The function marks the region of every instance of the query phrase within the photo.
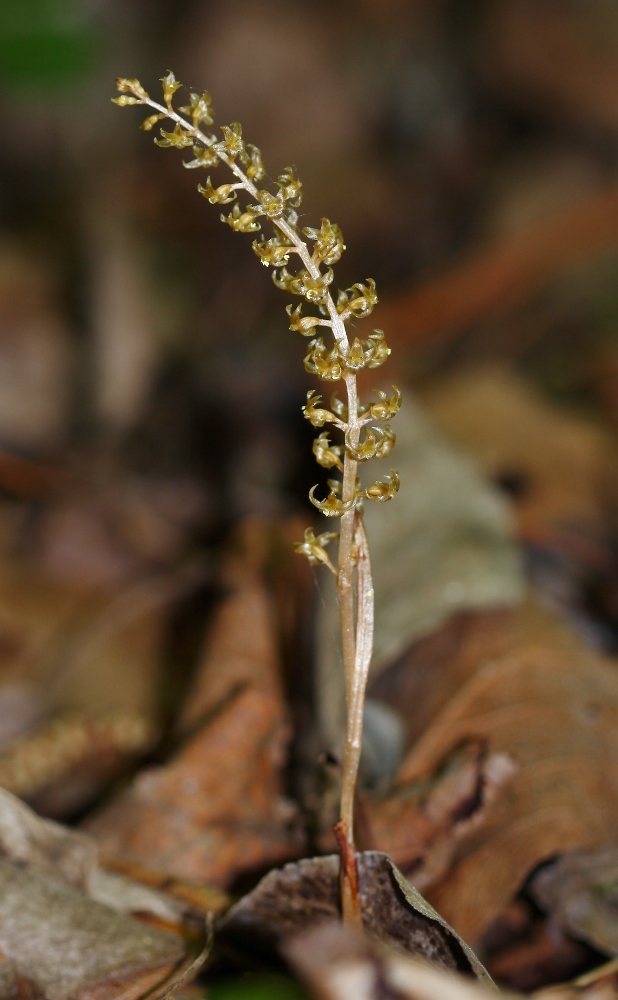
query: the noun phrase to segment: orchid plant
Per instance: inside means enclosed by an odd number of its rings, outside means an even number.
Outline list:
[[[118,79],[116,105],[146,105],[154,111],[140,125],[147,132],[166,119],[174,126],[154,140],[159,146],[190,151],[191,158],[183,163],[186,168],[211,170],[223,164],[231,173],[232,180],[215,185],[209,176],[197,189],[211,204],[232,205],[220,218],[236,232],[255,234],[253,250],[264,265],[273,268],[273,279],[278,288],[303,300],[296,307],[286,306],[291,329],[310,339],[304,362],[305,370],[325,382],[344,382],[346,394],[345,402],[333,394],[327,407],[316,390],[309,391],[303,410],[305,418],[320,432],[312,444],[317,463],[340,474],[340,478],[327,480],[328,493],[322,500],[316,496],[317,484],[309,492],[309,500],[326,517],[340,519],[340,533],[326,531],[316,535],[310,526],[294,548],[314,565],[323,564],[337,579],[347,710],[340,815],[335,831],[341,852],[341,895],[344,922],[361,924],[353,820],[355,791],[361,754],[364,700],[373,643],[374,599],[369,550],[363,520],[363,500],[382,503],[391,499],[400,487],[396,471],[362,489],[358,476],[359,464],[388,456],[396,439],[388,423],[400,408],[401,392],[393,385],[392,395],[377,389],[377,401],[360,404],[356,376],[363,369],[380,367],[390,354],[382,330],[374,330],[365,341],[349,335],[348,327],[371,314],[378,298],[372,278],[333,294],[333,268],[345,249],[341,228],[323,217],[319,228],[299,228],[298,217],[302,186],[293,168],[287,166],[278,178],[275,191],[258,185],[266,178],[260,149],[244,140],[240,123],[221,127],[221,137],[206,130],[214,123],[210,94],[189,93],[189,102],[176,111],[173,100],[181,85],[170,71],[163,79],[163,104],[152,99],[137,79]],[[330,558],[326,547],[339,537],[337,566]],[[328,328],[333,340],[327,344],[317,328]],[[274,234],[268,238],[261,229],[270,222]],[[340,433],[340,443],[331,443],[332,430]],[[243,193],[251,200],[242,206],[237,199]],[[314,309],[311,314],[303,314],[304,302]]]

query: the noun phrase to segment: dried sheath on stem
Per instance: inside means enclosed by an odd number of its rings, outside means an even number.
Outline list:
[[[189,94],[189,104],[175,111],[173,98],[180,85],[171,72],[163,78],[163,104],[154,101],[136,79],[117,79],[118,105],[146,105],[154,110],[141,125],[148,132],[161,120],[171,119],[173,131],[161,130],[160,146],[192,150],[192,159],[184,162],[184,167],[213,169],[223,163],[231,172],[234,180],[214,186],[209,177],[197,190],[213,204],[234,206],[220,218],[238,232],[257,233],[267,221],[273,225],[273,236],[253,241],[253,249],[264,265],[274,267],[273,280],[280,289],[302,298],[318,312],[303,316],[301,304],[287,307],[291,329],[311,338],[304,362],[306,370],[326,382],[344,381],[347,397],[345,404],[334,395],[327,409],[314,391],[309,391],[303,413],[316,429],[330,424],[343,435],[341,444],[331,444],[328,432],[322,430],[312,447],[318,464],[341,473],[341,480],[327,480],[330,491],[324,500],[316,499],[314,486],[308,497],[324,516],[341,518],[337,569],[325,549],[338,535],[327,531],[316,537],[312,528],[306,530],[304,540],[294,547],[314,564],[325,564],[337,578],[347,705],[347,718],[340,818],[335,828],[342,856],[342,909],[345,922],[361,924],[353,830],[353,805],[361,751],[364,699],[373,641],[374,598],[368,545],[363,522],[363,499],[382,503],[392,498],[400,487],[396,472],[362,490],[358,477],[358,465],[373,458],[386,458],[396,440],[387,422],[400,409],[400,391],[394,386],[392,396],[378,389],[376,403],[359,404],[356,376],[359,370],[381,366],[390,353],[381,330],[375,330],[367,340],[348,339],[347,324],[370,315],[377,301],[374,281],[360,282],[332,297],[333,267],[345,248],[340,228],[324,218],[319,229],[298,228],[297,210],[301,201],[301,183],[290,166],[279,176],[276,193],[257,186],[266,174],[259,149],[243,139],[241,125],[222,126],[222,139],[202,130],[213,123],[210,94]],[[316,334],[318,327],[329,327],[333,338],[331,346]],[[252,201],[242,208],[236,199],[243,191]],[[299,258],[297,271],[288,271],[289,258]]]

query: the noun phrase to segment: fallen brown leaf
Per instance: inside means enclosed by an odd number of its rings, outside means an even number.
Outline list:
[[[486,985],[493,985],[485,970],[471,950],[404,878],[387,855],[377,852],[364,852],[357,855],[357,862],[363,927],[372,938],[405,953],[423,957],[440,968],[475,976]],[[307,858],[270,872],[253,891],[238,902],[227,914],[220,925],[220,933],[227,940],[255,952],[279,947],[296,934],[326,921],[339,919],[339,880],[340,862],[338,856],[330,855],[325,857]]]
[[[0,957],[0,982],[5,985],[4,996],[26,997],[32,994],[54,1000],[77,997],[136,997],[164,980],[182,958],[186,950],[181,938],[144,925],[126,915],[126,910],[152,915],[179,930],[181,922],[180,908],[155,891],[99,869],[97,844],[90,836],[38,817],[26,804],[0,788]]]
[[[282,771],[289,734],[280,702],[256,689],[247,689],[232,697],[168,765],[142,772],[125,793],[85,825],[99,840],[103,859],[111,864],[143,865],[145,860],[149,869],[190,882],[225,886],[242,870],[272,865],[298,853],[300,842],[292,827],[296,809],[282,796]]]
[[[380,674],[369,687],[370,696],[387,704],[397,711],[405,721],[407,749],[413,747],[445,706],[484,664],[501,658],[522,645],[550,642],[559,650],[564,645],[565,655],[572,646],[572,638],[555,617],[541,610],[535,603],[528,601],[519,613],[508,608],[459,614],[450,618],[438,629],[412,645]]]
[[[189,731],[201,722],[240,686],[250,684],[263,692],[271,693],[280,699],[282,690],[282,673],[278,647],[277,623],[271,595],[264,582],[264,568],[269,558],[272,539],[272,526],[266,522],[248,521],[237,528],[221,573],[220,585],[225,597],[220,603],[206,638],[192,687],[187,696],[180,723],[181,731]]]
[[[184,950],[181,940],[138,922],[86,897],[59,881],[47,876],[37,875],[0,860],[0,949],[14,964],[18,974],[31,982],[39,993],[50,1000],[90,999],[107,996],[125,1000],[137,997],[163,981],[183,956]]]
[[[613,452],[608,438],[590,422],[561,410],[547,402],[518,376],[501,368],[488,366],[450,376],[423,392],[422,399],[432,418],[450,439],[472,455],[485,475],[511,492],[520,536],[527,541],[560,545],[573,554],[598,563],[607,560],[607,495],[608,469],[613,465]]]
[[[477,635],[451,656],[452,667],[461,684],[443,704],[402,765],[391,790],[384,798],[366,796],[362,811],[374,845],[386,850],[460,934],[473,942],[494,919],[538,863],[564,851],[595,848],[612,842],[618,818],[618,677],[613,664],[593,653],[549,614],[530,606],[503,615],[498,636],[490,615],[479,623]]]
[[[168,764],[139,774],[129,789],[87,825],[100,842],[104,859],[112,865],[144,867],[150,871],[199,885],[228,886],[239,872],[274,865],[297,855],[302,849],[294,805],[284,797],[283,773],[291,731],[282,692],[282,680],[272,602],[261,575],[265,536],[262,526],[246,529],[240,540],[240,551],[233,555],[225,570],[228,593],[215,614],[206,653],[184,716],[184,726],[194,733]]]
[[[0,856],[7,861],[36,875],[52,878],[119,912],[148,914],[170,925],[179,926],[185,913],[191,913],[193,908],[179,902],[179,895],[158,891],[162,886],[150,886],[125,875],[103,870],[99,864],[99,850],[96,841],[88,834],[40,817],[27,804],[0,787]],[[204,906],[199,909],[201,914],[217,907]]]

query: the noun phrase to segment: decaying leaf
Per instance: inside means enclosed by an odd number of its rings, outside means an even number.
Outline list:
[[[259,549],[262,530],[258,529],[243,536],[240,555],[235,555],[227,568],[228,593],[215,614],[210,633],[211,638],[183,719],[192,734],[168,764],[141,773],[124,793],[87,824],[100,843],[104,860],[110,864],[141,868],[201,886],[211,884],[227,887],[239,872],[282,862],[302,852],[294,805],[284,797],[283,771],[291,731],[284,699],[271,598],[261,578]]]
[[[52,878],[119,912],[152,914],[169,924],[179,924],[184,910],[192,907],[185,907],[171,894],[165,894],[124,875],[103,870],[99,865],[99,850],[96,841],[88,834],[40,817],[17,797],[0,788],[0,858],[20,867],[25,867],[33,874]],[[210,909],[205,905],[202,910]]]
[[[101,845],[102,857],[107,863],[142,867],[200,885],[211,883],[224,886],[242,870],[273,864],[297,854],[301,846],[292,826],[296,810],[282,795],[281,774],[289,732],[282,715],[281,704],[270,696],[254,689],[245,689],[228,701],[169,764],[140,773],[126,792],[86,824]]]
[[[134,920],[86,897],[62,882],[49,876],[37,875],[0,859],[0,950],[13,962],[18,974],[33,983],[39,993],[50,1000],[112,996],[118,1000],[137,997],[163,981],[183,956],[184,949],[180,939]]]
[[[538,544],[561,545],[574,555],[606,560],[608,468],[613,464],[610,445],[603,432],[585,420],[562,411],[544,400],[524,381],[503,369],[490,366],[445,378],[423,393],[423,401],[432,417],[448,437],[472,455],[485,475],[512,495],[519,534],[524,540]]]
[[[405,722],[408,750],[429,727],[438,714],[477,671],[483,663],[500,658],[525,645],[549,643],[568,652],[572,642],[571,633],[565,630],[555,617],[541,610],[535,603],[527,601],[518,612],[502,609],[454,615],[440,628],[412,645],[374,680],[369,689],[371,697],[395,709]]]
[[[136,997],[163,981],[183,957],[186,948],[180,938],[129,918],[124,911],[148,913],[170,924],[180,924],[180,908],[151,889],[99,870],[97,843],[87,835],[40,818],[30,808],[8,792],[0,789],[0,954],[6,959],[0,962],[0,982],[4,984],[4,995],[28,996],[32,994],[54,1000],[77,997]]]
[[[618,913],[616,905],[618,897],[618,849],[614,846],[591,852],[575,852],[567,854],[541,869],[534,877],[530,884],[529,891],[545,912],[551,914],[552,920],[575,937],[586,941],[603,954],[618,956]]]
[[[277,628],[271,596],[264,582],[264,568],[270,553],[272,525],[256,521],[248,521],[238,528],[221,572],[221,588],[225,595],[218,608],[207,635],[193,685],[187,697],[180,723],[182,731],[192,730],[240,686],[250,685],[281,698],[282,690],[281,666],[277,644]]]
[[[613,842],[618,817],[618,678],[614,665],[595,654],[553,616],[530,605],[492,622],[489,615],[472,640],[450,654],[451,667],[460,680],[458,690],[452,691],[402,765],[390,792],[382,799],[365,797],[363,816],[373,844],[386,850],[452,925],[467,939],[474,942],[510,899],[537,864],[567,850],[594,849]]]
[[[490,985],[490,978],[472,951],[404,878],[387,855],[377,852],[363,852],[357,857],[363,926],[371,937],[407,953],[426,958],[440,968],[472,975]],[[336,920],[339,915],[339,857],[331,855],[291,863],[266,875],[256,888],[232,908],[221,923],[220,931],[228,939],[255,951],[277,947],[295,934],[328,920]]]

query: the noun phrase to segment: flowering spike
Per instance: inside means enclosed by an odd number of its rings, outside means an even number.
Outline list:
[[[137,98],[139,103],[149,103],[149,95],[142,86],[139,80],[132,78],[116,78],[116,87],[120,94],[130,94]],[[129,103],[136,103],[132,101],[122,102],[118,99],[112,99],[114,103],[124,106]]]
[[[324,345],[323,338],[319,337],[310,342],[309,351],[304,360],[304,366],[306,371],[326,381],[337,381],[344,376],[344,368],[336,347],[329,351]]]
[[[341,319],[345,322],[352,318],[364,318],[370,314],[378,301],[374,279],[368,278],[367,285],[356,283],[344,292],[339,293],[337,308]]]
[[[386,344],[383,331],[377,328],[369,337],[366,343],[368,348],[368,359],[367,363],[368,367],[373,368],[378,367],[384,363],[391,353],[391,349]]]
[[[236,199],[236,185],[229,183],[221,185],[215,189],[212,184],[209,176],[205,185],[198,184],[198,190],[211,204],[228,204]]]
[[[267,266],[279,267],[288,263],[290,253],[297,253],[297,248],[277,242],[274,238],[269,240],[260,242],[254,241],[252,245],[254,251],[264,265]]]
[[[302,199],[302,194],[301,192],[302,184],[296,175],[293,167],[287,166],[279,177],[277,182],[280,189],[281,197],[291,206],[295,208],[300,206]]]
[[[262,156],[258,147],[250,143],[245,143],[245,156],[243,161],[246,167],[246,174],[249,180],[254,181],[260,181],[265,175],[265,168],[262,160]]]
[[[376,330],[365,340],[348,338],[345,324],[369,316],[378,300],[373,279],[356,283],[335,297],[332,292],[333,268],[346,248],[339,226],[322,217],[320,228],[299,230],[297,210],[301,202],[301,183],[292,167],[286,167],[278,177],[276,191],[256,186],[266,175],[259,148],[244,141],[239,123],[222,126],[222,139],[201,130],[212,123],[211,95],[191,92],[180,116],[173,107],[173,97],[179,85],[171,71],[162,79],[165,107],[152,100],[137,79],[119,79],[117,105],[148,104],[154,112],[141,125],[148,132],[161,120],[170,119],[172,131],[162,131],[158,145],[183,149],[191,146],[193,158],[183,164],[189,169],[228,166],[234,175],[233,180],[214,186],[209,177],[198,189],[212,204],[235,204],[220,218],[238,232],[255,233],[264,217],[270,220],[275,234],[269,239],[255,238],[252,248],[263,264],[274,268],[273,281],[280,288],[315,306],[317,315],[303,315],[302,304],[286,307],[291,329],[312,338],[304,362],[305,369],[325,381],[345,380],[348,404],[333,396],[328,410],[317,393],[310,391],[302,413],[316,429],[328,423],[344,434],[343,444],[332,444],[325,430],[313,441],[313,452],[320,466],[342,472],[342,481],[328,480],[329,493],[324,500],[315,499],[315,485],[309,493],[311,503],[327,517],[342,517],[337,570],[324,549],[337,536],[329,531],[316,536],[310,527],[295,548],[313,564],[325,564],[338,580],[344,668],[350,700],[342,778],[341,818],[337,826],[342,846],[342,909],[345,922],[362,925],[353,832],[354,792],[360,757],[364,695],[372,648],[373,622],[373,590],[367,541],[363,524],[363,499],[386,502],[400,489],[396,472],[362,490],[357,474],[358,464],[373,458],[385,458],[396,439],[389,427],[367,427],[373,420],[384,424],[398,411],[402,395],[395,386],[392,397],[378,389],[378,401],[362,407],[357,398],[356,372],[381,365],[390,353],[381,330]],[[329,327],[334,340],[327,345],[314,333],[319,326]],[[297,273],[291,273],[287,267],[293,253],[302,258]],[[235,199],[241,188],[252,203],[243,209]]]
[[[202,147],[194,145],[192,151],[195,159],[188,161],[183,161],[183,166],[188,169],[205,168],[211,169],[219,165],[220,160],[218,156],[211,147]]]
[[[141,124],[140,128],[145,131],[151,131],[155,124],[156,124],[167,116],[161,113],[158,114],[150,115]]]
[[[290,329],[300,333],[304,336],[312,336],[316,326],[322,325],[332,327],[332,323],[319,317],[313,316],[302,317],[302,303],[299,303],[297,307],[293,310],[292,305],[287,305],[286,310],[290,319]]]
[[[224,140],[215,144],[215,148],[219,153],[223,154],[232,162],[238,157],[245,155],[245,147],[242,138],[242,128],[239,122],[234,122],[227,126],[222,126],[222,130],[224,136]]]

